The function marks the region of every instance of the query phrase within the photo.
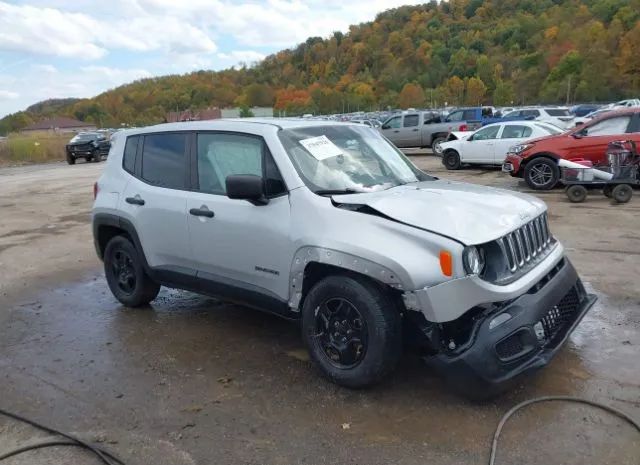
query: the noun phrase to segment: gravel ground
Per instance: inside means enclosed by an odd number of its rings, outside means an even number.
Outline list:
[[[561,190],[537,194],[548,203],[552,230],[563,243],[582,277],[601,299],[548,368],[525,380],[511,392],[492,402],[477,405],[457,397],[414,356],[406,353],[398,370],[383,384],[366,391],[351,391],[337,387],[320,378],[306,356],[296,325],[262,313],[185,292],[164,289],[149,309],[125,310],[109,293],[92,242],[90,227],[92,186],[105,164],[47,165],[0,169],[0,364],[1,408],[15,411],[55,427],[100,442],[132,464],[421,464],[486,464],[493,430],[501,415],[517,402],[539,395],[577,395],[605,402],[640,418],[640,286],[640,196],[624,206],[612,206],[606,198],[595,195],[582,205],[569,204]],[[503,436],[497,464],[639,464],[640,436],[627,425],[605,413],[579,406],[553,404],[536,406],[513,417]],[[435,156],[413,156],[415,163],[440,177],[527,191],[517,181],[491,168],[446,172]],[[97,464],[75,448],[34,452],[8,460],[6,464]],[[0,417],[0,453],[45,437],[28,427]]]

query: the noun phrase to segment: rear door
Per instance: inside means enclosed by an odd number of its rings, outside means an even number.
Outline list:
[[[420,138],[419,123],[420,118],[419,114],[407,114],[403,116],[402,126],[399,137],[403,147],[415,147],[421,144]]]
[[[120,209],[126,218],[132,222],[137,232],[148,263],[151,267],[178,270],[192,267],[187,229],[186,209],[188,193],[188,161],[187,156],[189,132],[172,132],[170,133],[158,133],[129,137],[126,144],[123,166],[132,176],[127,184],[120,202]]]
[[[499,138],[495,140],[494,153],[494,158],[493,163],[501,166],[505,159],[509,148],[519,144],[532,136],[533,131],[531,127],[522,124],[512,123],[506,123],[504,126]]]
[[[195,147],[192,153],[192,185],[194,190],[187,201],[188,225],[192,256],[200,277],[212,283],[220,283],[230,289],[245,289],[247,296],[258,294],[277,296],[281,301],[288,298],[288,276],[294,253],[289,236],[290,226],[290,205],[285,184],[275,163],[262,137],[239,133],[213,132],[201,132],[196,135]],[[226,176],[244,174],[263,176],[265,180],[266,193],[270,200],[266,205],[255,205],[245,200],[231,199],[226,196]]]
[[[627,136],[634,133],[634,128],[633,124],[637,119],[637,114],[633,120],[632,115],[626,115],[616,115],[599,121],[586,127],[578,133],[579,136],[572,145],[570,151],[569,158],[584,158],[590,160],[596,165],[605,163],[607,144],[612,141],[634,138]],[[637,138],[637,128],[635,135]]]

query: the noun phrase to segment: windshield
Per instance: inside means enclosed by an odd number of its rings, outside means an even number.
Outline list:
[[[96,138],[96,134],[90,133],[81,133],[83,134],[78,134],[72,138],[70,142],[87,141],[88,141],[92,140]]]
[[[554,116],[558,117],[563,116],[571,116],[570,112],[566,109],[546,109],[546,111],[550,116]]]
[[[277,133],[297,171],[307,186],[316,193],[320,191],[343,191],[366,192],[386,189],[400,185],[429,179],[433,179],[415,167],[406,157],[375,130],[366,126],[344,125],[325,125],[283,130]]]
[[[555,135],[563,133],[563,131],[559,128],[555,126],[550,124],[540,123],[535,123],[536,125],[537,126],[541,128],[547,132],[553,135]]]

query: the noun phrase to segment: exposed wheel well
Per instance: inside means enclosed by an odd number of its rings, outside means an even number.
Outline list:
[[[368,276],[364,274],[336,266],[328,264],[316,262],[311,262],[304,268],[304,276],[302,288],[302,296],[298,308],[302,308],[305,299],[310,289],[318,282],[324,278],[331,275],[344,275],[369,281],[382,289],[391,296],[400,308],[404,309],[404,303],[401,295],[401,291]]]
[[[102,225],[98,228],[96,237],[97,241],[97,246],[100,258],[104,256],[105,248],[106,250],[107,245],[112,238],[116,236],[121,235],[125,237],[131,241],[131,238],[127,232],[123,229],[116,226],[106,225]]]

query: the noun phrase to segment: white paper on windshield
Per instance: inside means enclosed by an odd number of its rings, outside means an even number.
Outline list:
[[[342,150],[324,135],[321,136],[305,139],[299,141],[307,151],[309,151],[313,157],[320,161],[343,154]]]

